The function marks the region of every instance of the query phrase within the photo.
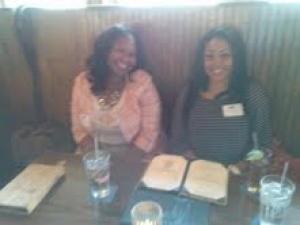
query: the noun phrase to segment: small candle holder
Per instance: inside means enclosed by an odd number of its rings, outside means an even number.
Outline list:
[[[161,206],[157,203],[153,201],[142,201],[144,202],[140,202],[133,206],[132,210],[131,211],[131,219],[132,225],[163,225],[162,222],[163,214]]]

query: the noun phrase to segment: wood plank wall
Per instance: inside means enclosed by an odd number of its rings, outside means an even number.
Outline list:
[[[17,41],[15,34],[13,15],[11,10],[1,10],[0,13],[0,110],[1,110],[0,114],[9,114],[13,115],[14,119],[18,119],[21,121],[34,119],[35,116],[34,111],[32,93],[32,79],[30,71],[23,56],[21,48]],[[1,120],[0,124],[3,124]]]
[[[41,86],[43,107],[48,118],[68,123],[69,119],[69,109],[70,93],[73,77],[84,68],[84,61],[89,54],[95,36],[101,31],[115,23],[122,22],[132,24],[140,31],[148,60],[148,68],[152,71],[154,80],[157,85],[163,100],[165,124],[168,124],[175,98],[189,76],[189,70],[194,57],[197,40],[209,29],[217,25],[226,24],[233,25],[240,29],[247,45],[249,68],[250,74],[258,79],[266,88],[271,98],[272,103],[273,123],[274,132],[286,145],[291,153],[300,155],[300,118],[300,67],[299,63],[300,55],[300,5],[282,5],[240,4],[238,5],[224,5],[216,7],[156,8],[116,8],[106,7],[59,11],[33,10],[32,15],[40,73],[40,88]],[[3,44],[0,48],[1,58],[0,65],[0,85],[5,87],[1,92],[10,104],[10,111],[20,117],[20,109],[25,109],[23,113],[29,118],[33,110],[28,70],[14,38],[8,42],[12,44],[5,48],[13,49],[14,53],[8,60],[5,54]],[[0,23],[0,33],[2,36],[2,27],[9,27],[13,25],[9,21]],[[10,77],[11,72],[15,77],[22,77],[27,83],[22,83],[20,79]],[[13,36],[12,30],[8,30],[6,35]],[[16,87],[19,95],[15,96]],[[19,100],[20,95],[24,96]]]

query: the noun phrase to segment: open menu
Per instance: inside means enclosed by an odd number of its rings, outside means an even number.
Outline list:
[[[211,202],[222,205],[226,205],[227,203],[228,182],[229,176],[228,170],[222,164],[215,162],[204,160],[196,160],[190,161],[181,156],[165,154],[163,154],[153,158],[146,170],[142,178],[142,182],[145,187],[163,191],[172,191],[179,194]]]

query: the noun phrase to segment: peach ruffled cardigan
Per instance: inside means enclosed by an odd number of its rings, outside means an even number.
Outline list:
[[[137,70],[131,75],[131,79],[127,83],[123,92],[124,102],[120,114],[120,128],[127,142],[133,144],[138,148],[146,152],[152,151],[157,145],[160,132],[161,106],[159,96],[150,76],[148,73],[142,70]],[[90,89],[90,84],[87,78],[87,72],[83,72],[75,78],[72,92],[71,111],[72,133],[77,144],[88,135],[91,135],[84,125],[83,125],[81,120],[82,116],[92,114],[95,107],[93,107],[97,100]]]

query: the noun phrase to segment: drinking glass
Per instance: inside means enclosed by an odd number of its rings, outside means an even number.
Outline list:
[[[260,225],[285,225],[284,223],[286,215],[287,210],[291,203],[292,197],[295,190],[295,184],[290,180],[286,177],[281,183],[281,177],[278,175],[267,175],[262,178],[260,182]]]
[[[260,160],[251,162],[248,163],[248,168],[246,186],[246,191],[250,193],[254,194],[259,192],[260,185],[260,181],[263,176],[266,175],[268,167],[267,169],[267,165],[268,166],[263,160]]]
[[[132,208],[131,213],[131,219],[132,225],[163,225],[162,220],[163,214],[161,206],[157,203],[153,201],[144,201],[138,203]]]
[[[110,155],[108,152],[102,151],[94,151],[86,153],[83,157],[83,162],[86,174],[88,179],[91,197],[96,200],[99,199],[104,198],[108,196],[110,191]]]

